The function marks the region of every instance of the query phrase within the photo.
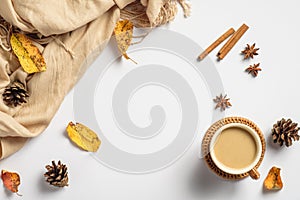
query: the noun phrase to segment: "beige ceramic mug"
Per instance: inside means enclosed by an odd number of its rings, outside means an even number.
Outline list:
[[[262,153],[262,142],[258,134],[255,130],[248,126],[244,124],[238,123],[230,123],[223,126],[216,131],[211,140],[209,145],[210,153],[212,160],[218,168],[227,173],[236,175],[237,174],[249,173],[250,176],[254,179],[259,179],[260,175],[255,167],[258,163],[261,157]]]

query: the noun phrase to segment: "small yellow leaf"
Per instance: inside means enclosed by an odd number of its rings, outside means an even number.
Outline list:
[[[87,127],[79,123],[73,124],[75,123],[70,122],[69,123],[66,130],[71,141],[72,141],[78,146],[84,150],[92,152],[96,152],[98,150],[101,143],[101,142],[96,133]]]
[[[20,184],[20,177],[18,173],[6,171],[7,170],[2,170],[1,173],[1,178],[5,187],[9,190],[14,193],[16,193],[20,196],[22,195],[18,194],[18,187]]]
[[[10,39],[11,46],[13,50],[13,51],[18,58],[21,65],[25,72],[29,73],[29,74],[37,72],[41,72],[46,70],[46,64],[42,55],[37,47],[24,35],[20,33],[13,33]]]
[[[137,64],[137,63],[128,56],[126,52],[131,43],[133,35],[133,24],[128,20],[122,20],[118,22],[117,23],[114,29],[115,36],[118,46],[118,48],[121,53],[125,58],[130,60]]]

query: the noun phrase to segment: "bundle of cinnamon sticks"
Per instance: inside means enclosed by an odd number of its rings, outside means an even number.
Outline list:
[[[199,55],[199,59],[202,60],[212,51],[224,41],[229,37],[231,37],[230,38],[219,51],[217,55],[218,59],[221,60],[225,57],[234,46],[249,28],[246,24],[244,24],[236,31],[232,28],[231,28],[222,35],[206,49]]]

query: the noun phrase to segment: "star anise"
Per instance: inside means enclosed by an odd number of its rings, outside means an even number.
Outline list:
[[[216,98],[212,100],[216,103],[215,109],[220,108],[221,111],[223,111],[227,108],[231,107],[232,106],[230,102],[229,103],[230,98],[226,98],[227,96],[226,94],[223,98],[223,96],[221,93],[220,96],[216,96]]]
[[[259,48],[255,48],[255,42],[251,47],[248,43],[247,46],[248,47],[244,47],[246,48],[240,53],[244,54],[244,59],[252,58],[256,55],[258,55],[257,50],[258,52]]]
[[[250,65],[245,71],[247,72],[253,76],[254,77],[255,77],[259,74],[257,73],[263,69],[259,68],[260,63],[257,64],[252,65],[254,66]]]

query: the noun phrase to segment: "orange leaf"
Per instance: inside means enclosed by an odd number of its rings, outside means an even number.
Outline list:
[[[2,170],[1,173],[1,178],[5,187],[9,190],[14,193],[17,193],[19,195],[17,192],[18,192],[18,187],[20,184],[20,178],[19,174],[15,173],[16,172],[11,172],[4,170]]]
[[[282,189],[283,185],[280,174],[280,170],[282,169],[276,167],[272,167],[269,172],[265,180],[264,181],[264,187],[268,190],[278,190]]]
[[[133,35],[133,24],[128,20],[122,20],[118,22],[117,23],[114,29],[115,36],[118,46],[118,48],[121,53],[125,58],[130,60],[137,64],[137,63],[128,56],[126,52],[131,43]]]

